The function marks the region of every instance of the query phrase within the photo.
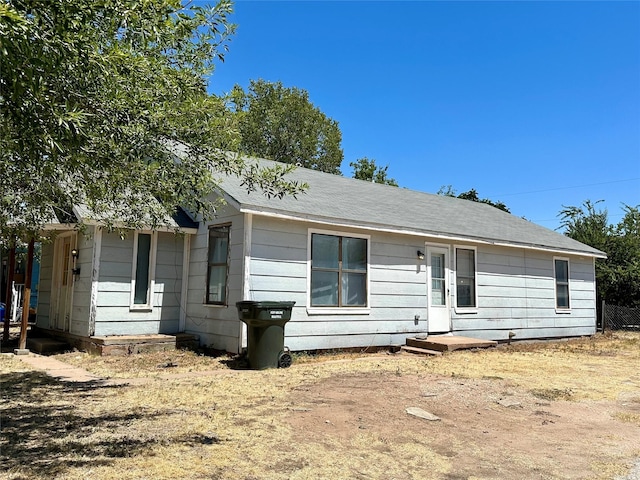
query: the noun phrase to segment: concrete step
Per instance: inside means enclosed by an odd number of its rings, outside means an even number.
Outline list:
[[[27,338],[27,347],[29,350],[39,354],[46,354],[57,353],[62,352],[71,348],[69,344],[63,341],[58,340],[51,338]]]

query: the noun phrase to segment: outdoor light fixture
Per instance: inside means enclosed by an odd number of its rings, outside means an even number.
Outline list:
[[[78,258],[79,254],[79,250],[74,248],[70,251],[73,263],[73,267],[71,271],[74,276],[79,275],[80,273],[80,268],[76,266],[76,262]]]
[[[424,260],[425,258],[425,254],[421,250],[417,250],[417,258],[420,260]]]

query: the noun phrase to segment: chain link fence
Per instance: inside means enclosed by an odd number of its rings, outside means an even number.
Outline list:
[[[604,330],[625,330],[640,331],[640,308],[634,308],[604,304],[603,307],[603,318]]]

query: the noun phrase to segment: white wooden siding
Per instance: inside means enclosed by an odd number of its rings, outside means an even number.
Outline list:
[[[400,343],[408,336],[426,332],[426,267],[417,260],[416,251],[424,248],[424,239],[373,233],[369,242],[370,254],[369,283],[371,303],[368,314],[307,314],[307,260],[308,228],[326,229],[326,226],[254,216],[252,237],[250,275],[250,296],[252,300],[296,301],[291,319],[285,326],[285,344],[294,350],[339,348]],[[335,228],[339,233],[372,233],[348,229]],[[414,318],[417,314],[421,317],[417,323]]]
[[[333,348],[404,343],[405,337],[426,332],[427,310],[426,270],[424,263],[417,260],[416,251],[435,239],[335,228],[339,233],[371,233],[370,250],[369,283],[371,302],[369,314],[316,315],[307,313],[307,237],[309,228],[327,228],[319,225],[253,216],[252,253],[249,282],[251,299],[295,301],[292,319],[285,327],[286,343],[292,350]],[[453,307],[451,311],[454,333],[476,337],[504,340],[512,330],[520,339],[593,334],[595,330],[595,292],[592,260],[571,256],[570,281],[571,311],[567,313],[556,313],[553,271],[553,255],[520,249],[474,245],[477,249],[477,275],[478,307],[474,313],[456,314]],[[449,280],[451,304],[455,304],[455,287],[452,274]]]
[[[244,297],[253,300],[295,301],[292,319],[285,327],[285,344],[294,350],[379,346],[404,343],[406,337],[426,333],[428,320],[426,262],[417,259],[416,250],[425,250],[425,244],[442,243],[436,239],[335,227],[336,233],[370,234],[368,282],[370,305],[366,312],[351,312],[342,314],[308,313],[308,228],[327,229],[327,226],[253,215],[251,235],[244,236],[244,215],[227,205],[219,211],[215,222],[201,223],[198,233],[191,238],[187,285],[185,331],[199,335],[201,344],[233,352],[239,351],[242,331],[235,304]],[[595,287],[593,259],[570,255],[570,311],[557,313],[555,306],[555,284],[552,254],[522,249],[469,244],[476,248],[478,308],[472,313],[457,313],[451,308],[453,333],[480,338],[506,340],[510,331],[516,333],[516,339],[586,335],[595,333]],[[183,265],[183,237],[159,232],[152,311],[130,311],[131,269],[133,254],[133,234],[123,240],[116,234],[103,233],[96,308],[95,335],[175,333],[179,328]],[[231,223],[227,306],[205,305],[209,225]],[[93,237],[78,235],[80,275],[75,279],[72,312],[71,333],[89,335]],[[51,300],[53,245],[43,245],[37,324],[48,329]],[[454,262],[454,245],[450,244],[450,270],[449,286],[451,305],[455,305]],[[244,266],[244,238],[251,239],[249,264]]]
[[[570,312],[557,313],[555,306],[555,283],[553,265],[553,255],[522,249],[479,246],[477,279],[478,305],[477,313],[452,314],[453,331],[457,334],[496,340],[507,340],[510,332],[516,333],[516,339],[588,335],[595,333],[595,283],[592,259],[570,256]]]
[[[73,288],[71,318],[69,329],[70,333],[81,336],[89,336],[89,317],[91,297],[91,284],[93,261],[93,244],[94,230],[92,227],[86,234],[78,233],[75,238],[76,243],[74,247],[78,249],[78,257],[76,261],[76,268],[80,268],[80,273],[73,278]],[[72,249],[74,246],[72,239]]]
[[[152,309],[148,311],[130,311],[131,295],[131,282],[133,254],[133,236],[132,232],[122,240],[118,234],[103,232],[98,289],[96,304],[95,335],[99,336],[110,335],[134,335],[163,333],[168,334],[178,332],[179,327],[181,287],[182,279],[183,238],[179,235],[163,232],[158,233],[154,289],[152,293]]]
[[[243,215],[228,205],[219,210],[215,219],[208,223],[200,222],[198,233],[192,238],[191,243],[187,301],[187,313],[185,321],[185,332],[199,335],[201,344],[209,347],[232,352],[238,352],[239,348],[241,325],[235,304],[242,299],[243,273]],[[230,257],[226,306],[205,305],[208,246],[208,238],[209,226],[217,224],[231,224],[229,241]]]

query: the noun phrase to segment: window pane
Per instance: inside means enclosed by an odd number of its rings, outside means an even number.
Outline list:
[[[146,305],[148,301],[149,271],[149,262],[151,242],[151,234],[139,234],[137,237],[138,241],[137,250],[134,299],[134,304],[139,305]]]
[[[557,297],[556,302],[557,300],[556,306],[559,308],[569,308],[569,289],[567,284],[561,285],[557,285],[556,293]]]
[[[227,263],[228,243],[228,227],[224,227],[217,229],[211,229],[209,233],[209,263]]]
[[[557,282],[568,282],[568,262],[565,260],[555,260],[555,274]]]
[[[431,254],[431,274],[432,278],[444,279],[444,254]]]
[[[456,264],[457,272],[458,276],[475,278],[475,273],[474,250],[458,249],[456,251]]]
[[[366,306],[366,274],[354,273],[343,273],[342,278],[342,303],[346,306]]]
[[[446,298],[445,295],[445,284],[444,280],[438,279],[432,279],[431,304],[435,306],[441,306],[445,305]]]
[[[226,283],[226,266],[211,266],[209,272],[208,295],[207,301],[211,303],[224,303],[225,299]]]
[[[475,286],[472,280],[468,279],[463,279],[457,278],[457,289],[456,294],[458,307],[475,307]]]
[[[317,234],[312,234],[312,250],[311,255],[313,268],[325,268],[338,269],[339,244],[339,237]]]
[[[311,280],[311,306],[338,306],[338,272],[316,271],[312,271]]]
[[[343,269],[356,270],[366,270],[367,266],[367,243],[366,239],[356,238],[344,237],[342,243]]]

